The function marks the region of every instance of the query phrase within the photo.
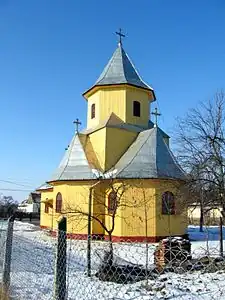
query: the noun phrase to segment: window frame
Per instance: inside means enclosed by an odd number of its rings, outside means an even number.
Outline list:
[[[175,207],[175,198],[173,193],[169,191],[167,191],[162,194],[162,208],[161,206],[162,211],[162,215],[174,215],[176,214]]]
[[[133,100],[133,116],[136,117],[141,117],[141,103],[139,101],[135,100],[134,102]]]
[[[94,119],[96,115],[96,108],[95,103],[92,103],[91,106],[91,119]]]
[[[62,195],[59,191],[56,196],[56,205],[55,209],[56,213],[61,213],[62,211]]]

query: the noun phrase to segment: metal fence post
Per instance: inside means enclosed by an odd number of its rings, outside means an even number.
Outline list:
[[[91,222],[92,204],[92,186],[89,191],[89,195],[88,212],[88,227],[87,244],[87,276],[90,277],[91,275],[91,237]]]
[[[6,231],[6,236],[5,251],[4,255],[3,272],[2,283],[3,281],[2,292],[6,294],[7,294],[9,289],[10,283],[10,278],[11,262],[12,246],[13,234],[14,216],[12,216],[8,219],[8,223]]]
[[[66,279],[67,259],[67,240],[66,235],[67,227],[66,229],[67,222],[65,217],[64,217],[59,221],[58,226],[57,247],[56,263],[55,276],[55,299],[58,300],[66,300],[67,291],[66,290]]]
[[[220,219],[220,256],[223,257],[223,220],[221,216]]]

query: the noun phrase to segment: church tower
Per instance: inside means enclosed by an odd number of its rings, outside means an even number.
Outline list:
[[[92,87],[83,94],[88,103],[87,118],[87,129],[93,128],[99,125],[113,113],[123,121],[128,124],[144,126],[148,127],[148,123],[150,114],[150,103],[155,100],[155,95],[153,89],[143,81],[123,48],[122,44],[120,43],[106,66],[96,82]]]
[[[87,149],[86,153],[91,153],[92,149],[96,153],[95,158],[90,158],[95,166],[99,168],[104,172],[111,168],[128,148],[141,131],[149,128],[150,108],[152,102],[156,100],[154,90],[148,84],[144,82],[138,73],[123,47],[121,39],[122,34],[119,32],[120,40],[116,49],[103,71],[95,83],[91,88],[84,92],[83,96],[87,101],[87,128],[83,133],[89,136],[83,139]]]

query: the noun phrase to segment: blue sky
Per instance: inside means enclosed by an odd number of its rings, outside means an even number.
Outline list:
[[[225,40],[224,36],[225,20],[225,0],[193,0],[183,1],[177,0],[115,1],[35,0],[0,0],[0,136],[1,140],[0,155],[0,191],[6,195],[12,195],[19,201],[27,197],[28,191],[6,191],[2,189],[15,189],[30,190],[47,180],[59,162],[74,132],[73,120],[78,117],[82,122],[82,126],[86,126],[86,103],[81,94],[94,83],[117,46],[117,38],[114,33],[120,26],[127,36],[124,41],[124,47],[141,75],[155,90],[159,107],[162,115],[158,124],[171,135],[176,117],[184,115],[188,109],[195,106],[198,102],[208,100],[217,90],[225,88]],[[16,182],[18,186],[3,182],[3,180]]]

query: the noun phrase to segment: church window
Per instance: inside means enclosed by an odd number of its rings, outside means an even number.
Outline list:
[[[58,193],[56,197],[56,213],[61,213],[62,209],[62,197],[61,193]]]
[[[49,207],[48,203],[45,203],[45,213],[47,213],[48,215],[49,211]]]
[[[92,104],[91,107],[91,119],[95,118],[95,104]]]
[[[175,213],[175,201],[174,196],[172,192],[166,191],[167,192],[163,193],[162,198],[162,214],[165,215],[174,215]]]
[[[108,212],[109,214],[113,214],[115,211],[117,207],[117,195],[115,191],[113,191],[109,193],[108,198]]]
[[[134,101],[133,104],[133,116],[140,117],[140,102],[136,101]]]

